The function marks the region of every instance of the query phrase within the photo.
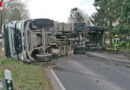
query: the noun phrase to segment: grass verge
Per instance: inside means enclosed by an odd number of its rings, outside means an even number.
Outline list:
[[[0,62],[0,79],[4,80],[4,70],[7,69],[11,70],[13,79],[14,89],[17,90],[52,90],[52,88],[47,76],[43,67],[35,65],[31,65],[25,64],[21,62],[11,60],[4,58],[6,59],[1,59]]]
[[[120,48],[119,51],[123,52],[130,53],[130,48],[127,48],[123,49],[125,48]],[[115,51],[115,48],[107,48],[105,49]]]

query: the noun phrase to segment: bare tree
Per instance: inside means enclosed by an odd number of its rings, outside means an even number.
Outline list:
[[[77,8],[73,8],[72,10],[71,8],[70,16],[68,20],[68,22],[84,22],[89,23],[89,18],[88,14],[84,13],[85,12]]]
[[[1,34],[1,29],[3,22],[4,24],[6,19],[14,20],[18,20],[25,19],[29,18],[29,14],[27,9],[26,8],[26,7],[23,3],[18,0],[2,0],[3,5],[4,9],[4,11],[2,12],[0,12],[0,32]]]

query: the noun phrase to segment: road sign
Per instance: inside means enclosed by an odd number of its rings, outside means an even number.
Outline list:
[[[0,1],[0,12],[4,10],[1,0]]]
[[[13,84],[11,72],[10,70],[5,70],[4,72],[5,78],[5,82],[6,90],[15,90],[13,88]]]

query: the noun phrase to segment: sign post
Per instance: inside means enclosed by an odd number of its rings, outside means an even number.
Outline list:
[[[13,83],[12,78],[11,71],[7,70],[4,71],[5,79],[5,84],[6,90],[14,90],[13,87]]]

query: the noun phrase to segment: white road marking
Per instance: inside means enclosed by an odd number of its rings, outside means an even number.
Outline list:
[[[55,73],[54,70],[50,69],[51,73],[52,73],[56,80],[59,84],[59,85],[61,88],[61,90],[66,90],[66,88],[65,88],[60,80]]]

